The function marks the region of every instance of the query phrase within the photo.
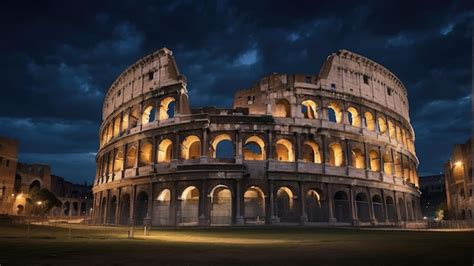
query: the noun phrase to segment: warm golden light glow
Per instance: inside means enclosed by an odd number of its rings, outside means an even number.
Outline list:
[[[463,165],[462,161],[458,161],[454,163],[454,166],[458,167]]]

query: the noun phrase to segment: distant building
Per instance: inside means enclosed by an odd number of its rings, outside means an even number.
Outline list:
[[[437,174],[439,175],[424,176],[420,176],[420,191],[422,192],[421,197],[422,213],[424,217],[435,218],[436,216],[436,211],[443,207],[442,204],[446,204],[445,180],[444,182],[445,177],[444,174]]]
[[[92,205],[91,185],[83,184],[74,184],[65,180],[61,177],[53,175],[49,166],[40,164],[29,164],[18,162],[18,142],[9,138],[0,137],[0,214],[4,214],[23,215],[28,214],[29,208],[27,201],[30,190],[34,188],[45,188],[52,192],[63,203],[62,207],[51,210],[51,214],[57,216],[72,216],[87,215]]]
[[[445,165],[445,180],[447,203],[449,214],[451,219],[462,220],[469,220],[474,219],[473,212],[474,214],[474,201],[473,192],[474,184],[473,179],[472,158],[472,144],[473,138],[472,138],[464,144],[458,144],[454,146],[451,158]]]

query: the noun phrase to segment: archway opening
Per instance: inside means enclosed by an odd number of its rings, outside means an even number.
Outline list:
[[[121,147],[117,149],[116,152],[114,160],[114,170],[115,172],[124,170],[123,169],[123,151]]]
[[[294,196],[292,190],[287,187],[282,187],[277,190],[276,210],[277,214],[277,215],[281,222],[297,222],[298,218],[294,202]]]
[[[338,104],[334,103],[329,103],[327,107],[328,115],[328,120],[332,122],[338,123],[342,123],[342,110]]]
[[[368,222],[370,221],[369,208],[369,203],[366,194],[362,193],[358,193],[355,198],[357,210],[357,215],[358,219],[362,222]]]
[[[212,225],[230,225],[232,222],[232,194],[230,190],[227,186],[222,185],[218,185],[210,192],[211,198],[211,217],[210,221]]]
[[[230,159],[234,158],[234,146],[232,140],[232,138],[227,134],[220,134],[213,139],[211,143],[212,151],[212,158],[221,159]]]
[[[170,213],[171,191],[168,189],[163,189],[159,194],[155,201],[153,203],[153,214],[152,221],[153,225],[160,226],[165,226],[172,225],[172,222],[170,218]]]
[[[129,194],[125,194],[121,197],[120,206],[120,216],[119,223],[122,225],[128,225],[130,221],[130,196]]]
[[[142,125],[144,125],[152,122],[155,121],[155,115],[156,111],[152,104],[148,105],[143,109],[142,119],[141,121]]]
[[[252,224],[263,224],[265,220],[265,199],[263,191],[258,187],[252,186],[246,190],[244,194],[244,217],[245,223]]]
[[[353,107],[349,107],[347,110],[348,112],[348,116],[349,124],[355,127],[360,127],[361,125],[359,113],[357,109]]]
[[[70,214],[71,209],[70,202],[64,202],[62,208],[63,206],[63,215],[65,216],[69,216]],[[101,217],[102,218],[103,213],[102,215],[102,213],[104,210],[104,208],[101,208],[100,219]],[[101,207],[102,206],[103,207],[105,207],[105,202],[103,199]],[[102,219],[101,219],[101,223],[102,221]]]
[[[126,159],[126,167],[127,169],[135,167],[136,155],[137,155],[136,148],[135,146],[129,146],[127,150]]]
[[[117,197],[115,196],[113,196],[110,202],[110,207],[109,207],[107,223],[111,224],[115,224],[116,223],[115,220],[117,204]]]
[[[295,158],[294,157],[293,146],[291,142],[289,140],[285,139],[281,139],[276,142],[276,149],[277,159],[278,161],[293,162]]]
[[[310,119],[314,119],[318,118],[317,108],[317,104],[314,101],[310,100],[306,100],[302,102],[302,110],[301,110],[304,116],[304,118]]]
[[[166,162],[170,162],[172,158],[173,154],[173,142],[169,139],[165,139],[161,141],[158,147],[157,153],[157,157],[158,163]]]
[[[369,157],[370,167],[371,171],[378,172],[380,171],[380,160],[377,151],[371,150],[369,153]]]
[[[152,144],[148,141],[143,141],[140,145],[140,149],[139,166],[142,166],[151,165],[152,161],[152,153],[153,148]]]
[[[393,174],[392,167],[392,157],[390,153],[388,152],[386,152],[383,157],[384,167],[384,173],[388,175],[392,175]]]
[[[289,102],[285,99],[277,99],[273,108],[272,113],[274,117],[291,117],[291,107]]]
[[[340,144],[335,142],[336,143],[331,143],[329,146],[329,165],[336,166],[343,166],[344,164],[344,155],[343,150]]]
[[[321,157],[319,147],[315,142],[311,141],[305,141],[302,148],[302,153],[303,161],[308,162],[317,163],[321,163]]]
[[[352,167],[359,169],[364,169],[365,167],[365,157],[363,153],[360,149],[357,148],[352,150]]]
[[[407,221],[406,205],[405,204],[404,200],[401,198],[400,197],[398,201],[399,205],[400,213],[400,217],[402,221]]]
[[[388,196],[386,199],[387,215],[388,220],[391,222],[395,222],[396,220],[396,211],[394,201],[392,197]]]
[[[387,125],[385,121],[382,117],[379,117],[378,120],[378,126],[380,134],[385,135],[385,134],[387,130]]]
[[[321,191],[314,189],[310,189],[306,194],[306,212],[308,220],[308,222],[327,222],[328,220],[328,215],[327,204],[325,200],[323,200]]]
[[[247,138],[243,147],[243,152],[244,160],[265,160],[265,149],[264,151],[265,146],[264,142],[260,137],[256,136],[252,136],[248,138]]]
[[[372,202],[374,214],[374,216],[377,221],[377,222],[381,223],[385,222],[385,218],[383,204],[382,198],[378,195],[374,195],[372,198]]]
[[[350,217],[351,217],[350,207],[349,202],[347,195],[344,191],[339,191],[335,193],[334,197],[335,217],[338,223],[339,222],[346,222],[346,223],[351,221]]]
[[[146,217],[148,217],[148,195],[146,192],[142,191],[137,195],[136,212],[136,224],[139,225],[143,225]]]
[[[40,181],[36,180],[35,180],[30,184],[29,189],[30,193],[35,190],[40,190],[41,186]]]
[[[175,113],[175,99],[172,97],[165,97],[160,103],[159,121],[169,119],[174,117]]]
[[[181,225],[196,225],[198,222],[199,199],[199,191],[195,186],[190,186],[183,190],[180,199],[181,200],[180,217],[179,215]]]
[[[375,122],[374,117],[371,112],[367,111],[364,113],[365,121],[365,125],[367,129],[371,131],[375,131]]]
[[[200,158],[201,154],[201,142],[199,138],[195,135],[191,135],[186,137],[182,143],[181,148],[181,155],[183,159],[187,160],[192,159],[196,159]]]

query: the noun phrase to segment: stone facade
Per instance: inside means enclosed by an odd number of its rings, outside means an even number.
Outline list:
[[[445,165],[445,178],[446,194],[449,216],[450,219],[461,220],[474,220],[474,200],[473,191],[474,187],[472,162],[473,158],[472,153],[473,146],[472,145],[473,138],[472,138],[463,144],[458,144],[454,146],[451,158]]]
[[[443,209],[444,210],[446,206],[445,178],[444,174],[437,174],[439,175],[420,176],[420,183],[421,199],[422,213],[424,217],[431,219],[436,218],[436,211]]]
[[[27,200],[30,190],[35,187],[48,189],[50,191],[63,202],[63,206],[55,208],[51,211],[51,215],[58,216],[84,216],[90,213],[92,203],[91,186],[71,183],[58,176],[52,175],[49,165],[35,164],[29,164],[18,162],[17,154],[19,145],[17,141],[0,136],[0,214],[23,215],[28,215],[30,206]]]
[[[103,107],[103,119],[100,129],[100,146],[97,156],[97,171],[93,189],[94,197],[93,217],[97,223],[120,224],[124,225],[149,223],[155,226],[273,224],[302,224],[340,226],[400,225],[421,220],[420,199],[416,170],[418,163],[414,147],[415,136],[409,120],[407,93],[401,81],[384,67],[364,57],[342,49],[329,56],[318,75],[273,74],[263,78],[252,88],[236,91],[233,109],[203,108],[191,110],[189,103],[186,78],[179,72],[171,51],[164,48],[132,64],[117,79],[106,94]]]

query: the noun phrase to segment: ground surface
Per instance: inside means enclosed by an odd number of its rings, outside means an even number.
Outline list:
[[[252,228],[168,229],[152,230],[149,237],[143,237],[143,230],[135,229],[135,239],[127,239],[127,228],[71,226],[71,239],[68,226],[59,227],[31,226],[29,233],[26,225],[0,225],[0,265],[99,265],[218,265],[378,265],[474,265],[474,232],[419,232],[356,230],[352,229],[328,229],[288,227]]]

